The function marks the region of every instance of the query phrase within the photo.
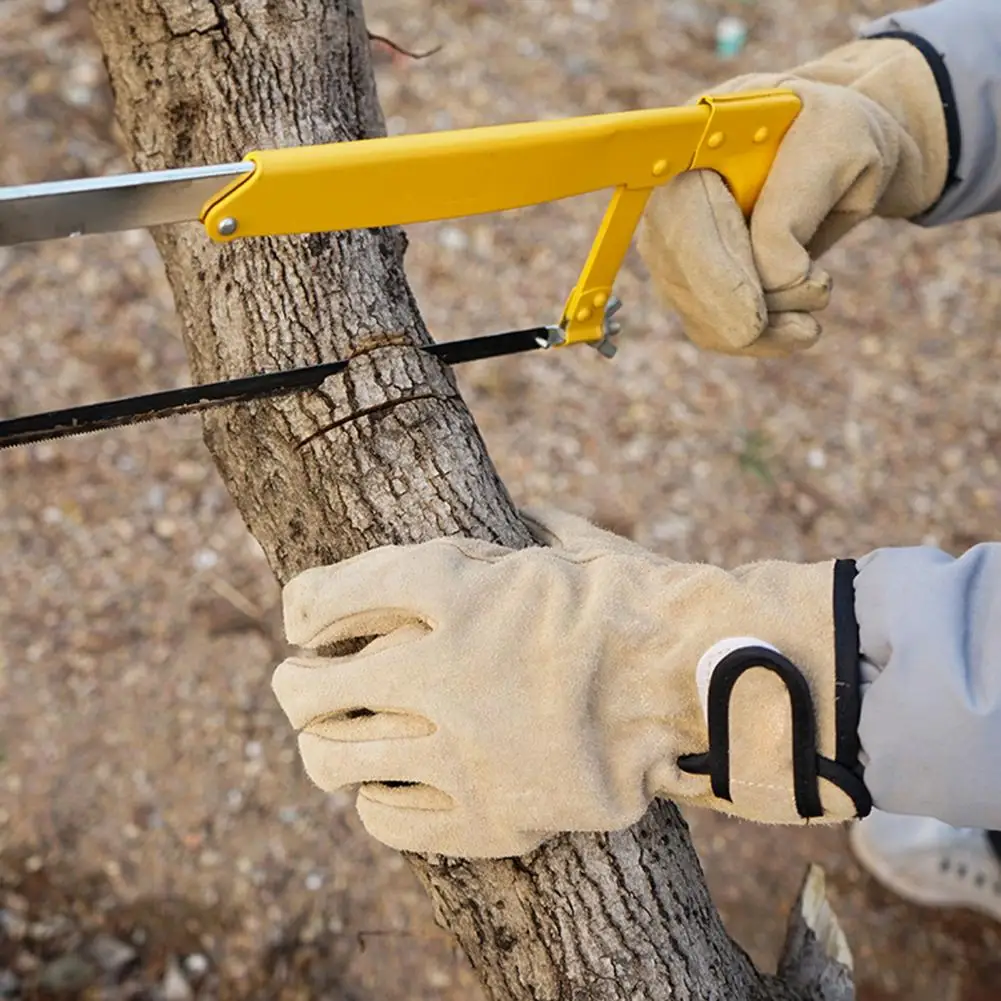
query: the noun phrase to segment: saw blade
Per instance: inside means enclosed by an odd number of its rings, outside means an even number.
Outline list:
[[[234,163],[159,171],[139,172],[93,178],[78,179],[0,188],[0,246],[4,246],[98,233],[122,231],[166,224],[198,220],[204,207],[234,180],[254,172],[253,162]]]
[[[7,448],[151,421],[206,410],[214,407],[277,397],[317,388],[327,379],[345,370],[350,363],[345,359],[310,366],[164,391],[12,418],[0,422],[0,448]],[[552,344],[555,327],[536,327],[493,335],[421,346],[421,350],[452,366],[467,362],[546,348]]]

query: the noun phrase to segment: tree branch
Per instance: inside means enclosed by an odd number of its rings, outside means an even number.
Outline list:
[[[215,410],[204,418],[205,441],[239,510],[281,583],[310,566],[332,563],[376,546],[462,533],[520,547],[532,541],[493,467],[450,371],[415,346],[430,343],[403,270],[405,239],[397,229],[241,241],[219,248],[195,225],[165,228],[154,234],[175,299],[194,378],[203,382],[351,356],[351,365],[316,393]],[[726,934],[711,902],[684,824],[673,806],[659,803],[635,829],[606,837],[579,836],[557,839],[526,859],[489,862],[412,858],[412,865],[434,901],[439,921],[454,931],[494,999],[786,998],[784,988],[759,974]],[[94,22],[105,53],[120,121],[137,169],[232,161],[250,149],[349,140],[384,134],[360,0],[144,0],[90,0]]]

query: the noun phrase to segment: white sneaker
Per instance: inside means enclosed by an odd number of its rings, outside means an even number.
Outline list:
[[[968,908],[1001,921],[1001,861],[992,846],[985,831],[967,828],[955,828],[934,819],[890,814],[874,810],[869,816],[853,825],[850,834],[850,845],[859,862],[879,882],[896,894],[912,902],[927,906]]]

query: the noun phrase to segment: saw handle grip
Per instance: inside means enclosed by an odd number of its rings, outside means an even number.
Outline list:
[[[702,97],[698,106],[709,114],[687,167],[674,171],[662,161],[654,165],[646,184],[618,186],[609,205],[582,272],[565,305],[560,325],[564,333],[563,344],[604,341],[607,305],[612,301],[612,287],[653,189],[684,170],[713,169],[723,178],[745,216],[749,217],[766,180],[778,147],[800,108],[799,98],[789,90]]]

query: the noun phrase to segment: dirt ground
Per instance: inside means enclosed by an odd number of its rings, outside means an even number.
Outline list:
[[[473,977],[398,856],[366,837],[344,798],[322,796],[302,775],[291,736],[269,690],[270,669],[282,655],[276,588],[203,449],[196,417],[0,453],[0,666],[0,996],[361,1000],[479,998]],[[929,233],[905,225],[868,224],[827,258],[837,285],[821,344],[807,356],[779,364],[716,358],[696,352],[652,297],[639,262],[631,257],[617,287],[627,304],[623,351],[611,363],[586,350],[467,366],[460,380],[500,470],[519,502],[550,502],[596,518],[666,554],[731,564],[763,556],[799,559],[861,554],[878,545],[931,542],[954,552],[997,534],[1001,497],[998,317],[1001,313],[1001,222],[993,218]],[[418,131],[677,103],[738,71],[787,67],[849,37],[857,21],[897,6],[880,0],[704,2],[697,0],[370,0],[370,29],[416,49],[444,46],[430,59],[413,62],[379,45],[379,84],[391,131]],[[9,415],[186,383],[186,362],[159,260],[145,232],[0,251],[0,414]],[[922,912],[881,891],[851,860],[844,830],[774,831],[693,813],[691,823],[715,896],[734,935],[765,968],[774,964],[785,916],[807,861],[821,861],[855,953],[862,1001],[986,1001],[1001,993],[1001,927],[969,915]],[[82,0],[0,0],[0,185],[129,169],[116,144],[109,96]],[[593,234],[603,200],[586,199],[505,216],[415,228],[408,268],[432,327],[442,339],[554,320]],[[729,64],[713,54],[713,25],[726,13],[739,13],[751,26],[747,49]]]

